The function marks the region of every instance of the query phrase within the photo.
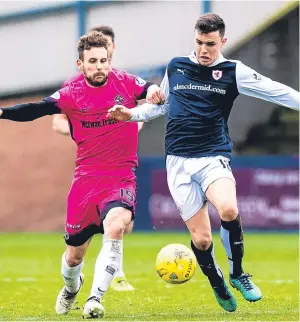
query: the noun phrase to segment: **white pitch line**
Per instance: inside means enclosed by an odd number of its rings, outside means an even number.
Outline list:
[[[17,278],[16,281],[19,282],[35,282],[39,281],[35,278],[31,277],[25,277],[21,278]]]
[[[59,282],[60,280],[59,278],[55,279],[40,279],[32,277],[17,277],[15,278],[5,277],[1,279],[0,280],[0,281],[7,282],[38,282],[42,281],[53,282]],[[283,279],[265,280],[255,279],[255,282],[260,283],[281,284],[293,284],[297,283],[297,281],[292,279],[288,279],[288,280]],[[178,285],[172,284],[166,284],[165,287],[168,288],[176,287]],[[201,281],[201,287],[205,287],[207,283],[203,283],[207,281]],[[132,279],[136,282],[139,282],[143,280],[139,278],[137,279]],[[197,283],[198,281],[194,279],[193,279],[189,282],[192,283]],[[157,283],[164,283],[164,281],[162,280],[157,280]]]
[[[50,282],[57,282],[61,280],[59,279],[40,279],[32,277],[19,277],[13,278],[5,277],[1,279],[0,280],[0,281],[7,282],[39,282],[43,281]]]
[[[12,282],[12,279],[10,278],[3,278],[3,282]]]
[[[256,280],[255,278],[255,282],[260,283],[264,283],[281,284],[292,284],[296,283],[296,281],[291,279],[285,280],[281,279],[269,280],[258,280],[260,279]]]

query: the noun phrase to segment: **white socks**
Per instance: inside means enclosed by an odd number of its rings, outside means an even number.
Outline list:
[[[120,264],[122,255],[123,241],[121,240],[105,239],[101,250],[96,260],[94,278],[90,297],[95,296],[101,300],[103,296],[108,289],[110,284],[114,277],[114,274],[118,271]]]
[[[123,240],[117,240],[109,239],[103,235],[103,245],[101,250],[96,260],[94,278],[90,297],[95,296],[99,298],[100,300],[108,289],[110,284],[114,277],[120,277],[124,276],[123,267]],[[61,272],[67,291],[71,293],[75,293],[79,290],[80,284],[80,274],[84,265],[84,262],[74,267],[70,267],[67,263],[65,257],[65,253],[63,253],[62,259],[62,263]]]
[[[79,290],[80,284],[80,274],[84,264],[83,262],[77,266],[73,267],[70,267],[67,263],[65,257],[65,253],[63,253],[62,260],[62,265],[61,270],[62,276],[66,286],[67,291],[71,293],[75,293]]]
[[[123,245],[122,243],[121,252],[121,256],[119,268],[115,273],[114,276],[114,278],[124,277],[125,275],[124,271],[123,270]],[[107,238],[103,233],[103,245],[104,243],[107,239]]]

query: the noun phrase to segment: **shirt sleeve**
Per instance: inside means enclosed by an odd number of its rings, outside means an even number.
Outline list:
[[[237,86],[239,93],[249,96],[261,99],[284,106],[292,109],[299,110],[300,98],[300,93],[290,87],[280,83],[272,80],[258,73],[254,70],[240,62],[237,62],[236,69],[236,76]]]
[[[32,121],[43,116],[57,114],[61,113],[61,110],[56,106],[54,102],[40,101],[40,102],[20,104],[6,108],[3,108],[2,111],[3,112],[0,118],[5,119],[12,120],[10,121],[25,122]]]
[[[143,79],[139,77],[134,75],[128,74],[133,87],[133,93],[136,100],[145,99],[146,97],[148,88],[152,85],[154,84],[149,82],[148,82]]]
[[[142,92],[140,93],[142,94],[136,95],[136,98],[137,100],[146,99],[147,93],[149,88],[154,85],[156,86],[158,86],[152,83],[147,81],[145,86]]]
[[[136,122],[140,121],[147,122],[158,117],[167,113],[169,108],[169,82],[167,72],[166,72],[164,77],[160,85],[160,87],[165,97],[165,103],[161,105],[146,103],[132,109],[131,110],[132,114],[132,118],[129,120],[132,122]]]
[[[63,112],[61,113],[67,114],[71,109],[73,105],[73,100],[70,93],[70,88],[68,85],[65,87],[60,89],[50,96],[44,99],[46,102],[53,103]]]

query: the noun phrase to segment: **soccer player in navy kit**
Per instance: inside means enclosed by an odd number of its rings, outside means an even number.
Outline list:
[[[260,300],[262,296],[260,289],[250,279],[251,275],[244,272],[242,265],[244,250],[243,232],[237,204],[235,180],[230,167],[232,144],[229,134],[227,122],[234,101],[239,94],[243,94],[262,99],[290,108],[299,109],[300,94],[291,88],[261,75],[239,61],[228,60],[222,56],[221,49],[226,42],[224,21],[218,15],[209,13],[198,18],[195,27],[195,49],[189,56],[173,58],[169,63],[161,87],[165,96],[165,105],[145,104],[130,110],[123,106],[117,105],[109,110],[109,115],[119,120],[136,121],[148,121],[168,112],[168,121],[165,139],[167,177],[169,189],[192,238],[191,247],[195,254],[202,272],[207,276],[217,300],[221,307],[227,311],[232,312],[236,310],[237,305],[233,294],[225,282],[222,272],[215,261],[207,201],[209,200],[216,208],[221,218],[221,238],[228,258],[230,269],[230,284],[241,292],[246,300],[252,302]]]

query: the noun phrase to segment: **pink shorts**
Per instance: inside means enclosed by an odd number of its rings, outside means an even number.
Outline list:
[[[113,176],[100,176],[94,177],[82,176],[74,179],[68,196],[67,205],[67,214],[65,230],[66,230],[65,240],[68,245],[79,246],[83,244],[96,233],[104,233],[103,226],[103,220],[110,209],[117,207],[122,207],[132,211],[132,219],[134,219],[136,203],[136,176],[133,174],[121,177]]]

